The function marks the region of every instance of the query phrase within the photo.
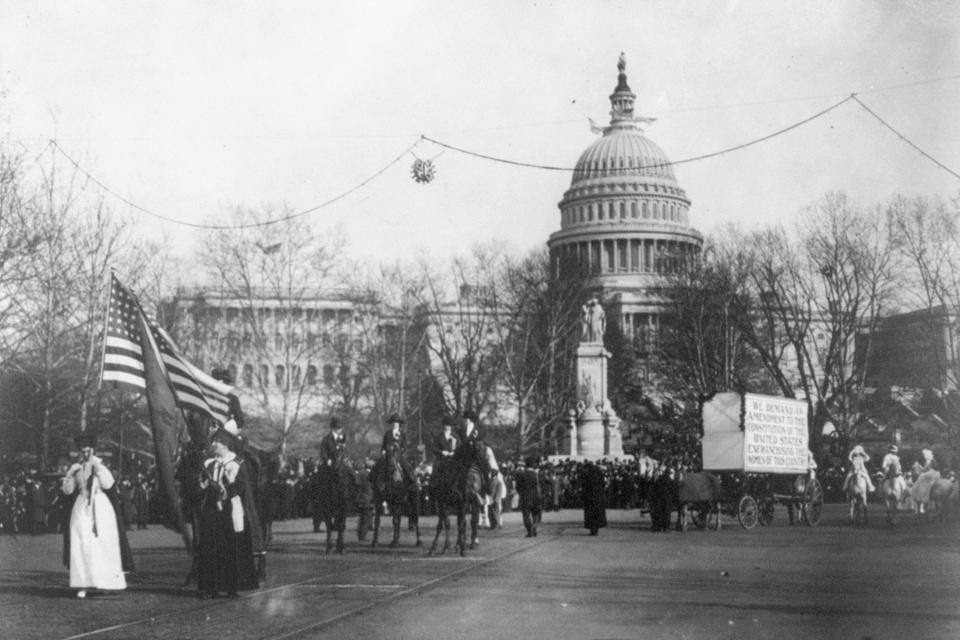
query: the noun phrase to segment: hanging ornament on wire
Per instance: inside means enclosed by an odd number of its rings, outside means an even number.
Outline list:
[[[411,171],[412,176],[415,181],[420,184],[430,183],[434,178],[436,173],[436,169],[432,159],[420,159],[415,156],[415,160],[412,166]]]

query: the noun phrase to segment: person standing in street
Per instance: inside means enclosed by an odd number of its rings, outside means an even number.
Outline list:
[[[591,536],[597,536],[599,529],[607,526],[606,515],[605,482],[603,472],[599,465],[593,461],[586,461],[582,467],[580,480],[584,513],[584,527],[589,530]]]
[[[538,459],[533,456],[526,458],[524,466],[519,469],[515,476],[516,488],[519,499],[519,507],[521,511],[523,524],[526,530],[526,537],[536,537],[538,532],[538,526],[541,521],[543,500],[540,485],[540,481],[537,470]]]
[[[61,489],[64,494],[74,496],[69,528],[69,555],[70,587],[78,589],[76,596],[84,599],[91,590],[118,591],[126,588],[117,518],[112,502],[105,492],[114,486],[114,478],[101,459],[95,455],[96,438],[88,434],[82,434],[75,439],[80,452],[80,461],[70,467],[62,481]]]
[[[213,598],[224,592],[228,598],[236,598],[241,590],[257,589],[258,581],[254,561],[253,533],[249,514],[256,514],[254,488],[247,472],[246,463],[237,453],[243,445],[235,435],[222,428],[212,434],[210,448],[213,457],[205,461],[200,478],[196,479],[201,496],[199,505],[197,550],[198,588],[202,599]]]

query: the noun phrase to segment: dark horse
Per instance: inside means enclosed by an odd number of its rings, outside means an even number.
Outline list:
[[[319,514],[319,518],[324,521],[326,530],[326,553],[330,554],[334,547],[333,535],[336,531],[336,538],[335,549],[338,554],[342,554],[344,549],[344,543],[343,539],[347,514],[350,507],[354,480],[354,473],[345,457],[343,449],[340,447],[335,458],[330,460],[330,464],[323,464],[318,468],[316,477]]]
[[[439,554],[445,553],[450,547],[450,527],[449,516],[452,511],[457,516],[457,547],[461,556],[465,555],[466,547],[466,514],[470,513],[471,535],[469,549],[475,549],[478,543],[478,529],[481,509],[483,504],[484,476],[489,472],[485,444],[477,440],[467,440],[459,445],[451,460],[442,462],[436,466],[431,477],[430,493],[438,513],[438,521],[436,534],[428,555],[433,555],[437,550],[441,532],[445,532],[445,542]]]
[[[416,546],[422,546],[418,515],[419,495],[415,480],[406,473],[401,465],[399,449],[388,449],[385,454],[374,466],[371,472],[371,482],[373,490],[374,516],[372,547],[378,544],[380,521],[384,503],[386,503],[391,515],[393,527],[393,538],[389,546],[396,547],[399,543],[402,514],[406,512],[416,533]]]

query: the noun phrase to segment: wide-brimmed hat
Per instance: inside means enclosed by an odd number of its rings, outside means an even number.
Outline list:
[[[898,446],[893,444],[888,447],[888,451],[891,453],[897,453],[898,451]]]
[[[475,423],[479,422],[479,418],[476,412],[471,410],[467,410],[462,413],[462,417],[465,419]]]
[[[332,416],[330,420],[330,429],[334,431],[338,430],[343,428],[343,424],[340,418],[336,416]]]
[[[210,438],[211,442],[221,442],[227,446],[232,451],[236,452],[239,448],[240,442],[237,436],[229,431],[221,427],[212,434]]]
[[[405,420],[397,413],[393,413],[387,418],[385,422],[389,424],[397,423],[403,425],[405,424]]]
[[[84,432],[79,434],[74,438],[77,448],[84,448],[86,447],[95,448],[97,444],[97,438],[95,434]]]
[[[441,424],[444,427],[450,426],[451,427],[457,427],[457,422],[454,416],[449,415],[445,415],[442,419]]]

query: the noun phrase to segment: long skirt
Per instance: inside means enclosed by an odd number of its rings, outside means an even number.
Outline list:
[[[936,470],[932,469],[921,474],[914,483],[911,489],[911,495],[916,503],[924,503],[929,502],[930,493],[933,483],[940,478],[940,473]]]
[[[120,543],[116,516],[109,498],[101,493],[96,493],[90,505],[82,495],[75,500],[70,522],[70,586],[76,588],[92,588],[110,590],[119,590],[127,588],[122,566]]]
[[[241,533],[234,532],[229,509],[218,510],[215,505],[204,505],[199,517],[198,556],[198,587],[200,591],[211,592],[234,592],[245,590],[256,589],[258,585],[255,569],[249,523],[245,521],[245,529]]]

